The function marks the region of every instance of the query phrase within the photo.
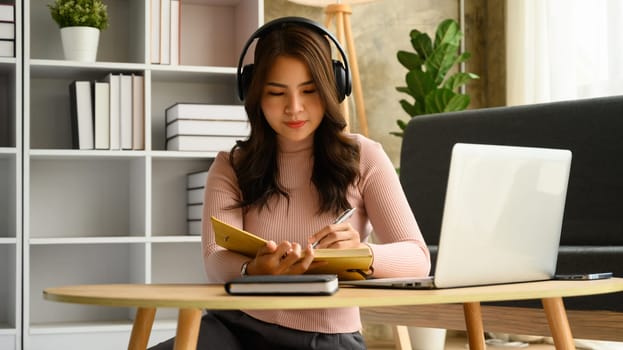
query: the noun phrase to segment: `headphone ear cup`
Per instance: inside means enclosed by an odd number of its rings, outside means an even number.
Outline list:
[[[245,99],[247,92],[250,86],[253,75],[253,64],[248,64],[243,67],[238,82],[238,94],[241,101]]]
[[[339,102],[342,102],[346,96],[350,95],[351,91],[351,82],[347,72],[342,62],[337,60],[333,60],[333,70],[334,72],[338,97]]]

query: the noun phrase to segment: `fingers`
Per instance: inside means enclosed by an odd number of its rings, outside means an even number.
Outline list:
[[[349,223],[343,223],[341,224],[334,224],[326,226],[325,228],[311,236],[309,240],[312,243],[317,243],[314,248],[332,248],[336,249],[345,248],[351,248],[358,247],[360,243],[360,235],[358,231],[354,230]]]
[[[305,273],[308,269],[314,258],[314,254],[311,245],[307,245],[304,250],[298,243],[293,243],[293,251],[290,253],[280,261],[280,267],[283,274],[300,274]]]
[[[325,240],[325,238],[329,238],[328,235],[329,235],[333,232],[331,228],[331,226],[327,226],[320,231],[312,235],[308,240],[308,242],[312,244],[313,248],[326,248],[326,244],[330,241],[329,240]]]
[[[268,240],[265,246],[258,249],[257,255],[263,255],[270,254],[274,253],[277,248],[277,244],[274,241],[270,240],[269,242]]]
[[[296,243],[284,242],[283,247],[281,244],[279,249],[275,252],[280,256],[279,264],[292,264],[299,260],[302,256],[302,250],[300,244]]]
[[[261,248],[253,261],[248,264],[248,272],[250,267],[253,274],[269,274],[273,275],[280,274],[302,274],[307,270],[313,259],[313,251],[310,244],[304,250],[301,244],[284,241],[277,245],[273,242],[269,242],[265,247]]]

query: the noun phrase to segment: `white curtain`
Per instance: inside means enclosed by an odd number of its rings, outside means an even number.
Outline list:
[[[619,0],[507,0],[507,105],[516,105],[623,94],[623,1]]]

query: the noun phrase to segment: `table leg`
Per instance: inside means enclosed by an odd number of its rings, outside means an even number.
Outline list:
[[[463,304],[464,312],[469,345],[469,350],[484,350],[486,349],[484,337],[484,329],[482,320],[481,307],[480,302],[469,302]]]
[[[546,298],[542,299],[542,302],[556,349],[561,350],[574,350],[576,349],[570,327],[563,301],[561,297],[557,297],[555,298]]]
[[[177,331],[175,341],[174,350],[196,350],[198,338],[201,319],[201,309],[179,309]]]
[[[407,326],[398,325],[393,326],[393,330],[395,345],[395,350],[412,350],[410,339]]]
[[[133,325],[131,333],[130,341],[128,347],[129,350],[145,350],[147,347],[154,319],[155,318],[156,308],[144,308],[140,307],[142,308],[138,308]]]

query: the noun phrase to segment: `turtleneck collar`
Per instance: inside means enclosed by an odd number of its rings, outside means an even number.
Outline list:
[[[298,153],[305,151],[312,151],[313,149],[314,138],[311,134],[310,137],[300,141],[293,141],[278,137],[278,142],[279,152],[283,154]]]

